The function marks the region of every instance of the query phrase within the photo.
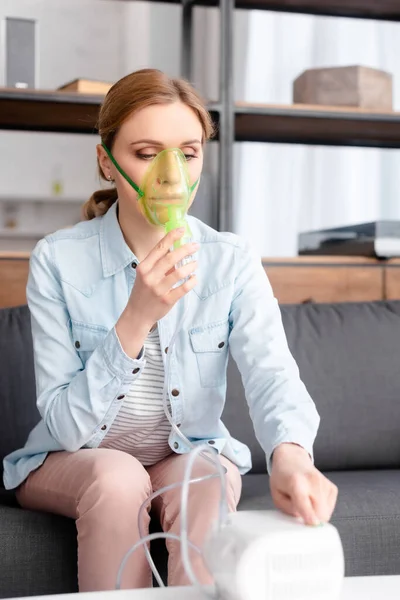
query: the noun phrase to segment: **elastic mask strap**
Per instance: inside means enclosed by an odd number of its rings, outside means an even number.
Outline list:
[[[102,142],[102,146],[106,152],[108,156],[116,168],[119,172],[135,190],[138,193],[139,197],[143,197],[144,193],[141,189],[125,172],[120,166],[113,156],[111,152],[104,143],[105,142]]]
[[[200,180],[200,178],[198,178],[190,188],[190,191],[192,194],[198,184]]]

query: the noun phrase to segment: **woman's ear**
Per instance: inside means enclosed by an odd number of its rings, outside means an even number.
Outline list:
[[[98,163],[101,170],[103,174],[105,179],[109,181],[112,180],[112,164],[106,152],[100,143],[96,147]]]

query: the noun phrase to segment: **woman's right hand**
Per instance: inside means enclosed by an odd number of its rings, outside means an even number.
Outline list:
[[[197,266],[197,261],[192,261],[182,266],[175,268],[182,260],[194,254],[199,248],[199,244],[187,244],[175,250],[169,251],[176,241],[184,235],[184,229],[178,229],[168,233],[138,266],[136,270],[136,280],[127,305],[116,326],[117,333],[121,344],[126,354],[133,358],[137,357],[150,330],[154,324],[166,315],[179,300],[195,287],[197,280],[194,272]],[[175,287],[179,281],[183,281],[179,286]]]
[[[136,270],[136,280],[127,307],[131,313],[138,313],[142,322],[150,329],[154,324],[168,313],[178,300],[188,293],[196,284],[196,278],[194,274],[197,264],[193,261],[178,268],[174,267],[185,258],[194,254],[198,248],[198,244],[187,244],[175,250],[169,251],[175,241],[181,238],[184,233],[184,229],[178,229],[167,234],[138,266]],[[187,280],[177,287],[173,288],[180,280]]]

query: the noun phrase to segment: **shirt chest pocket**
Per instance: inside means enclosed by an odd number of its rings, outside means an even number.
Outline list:
[[[225,383],[228,357],[229,341],[229,321],[225,321],[194,328],[189,331],[190,340],[192,349],[196,356],[198,366],[201,385],[206,388],[221,386]]]
[[[84,365],[90,357],[94,350],[101,345],[108,332],[105,327],[99,326],[87,325],[79,322],[71,321],[72,338],[74,346]]]

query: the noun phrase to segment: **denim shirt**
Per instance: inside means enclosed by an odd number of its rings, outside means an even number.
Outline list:
[[[279,308],[260,260],[242,240],[233,234],[216,232],[195,218],[188,217],[193,239],[200,243],[196,287],[157,324],[165,362],[169,343],[184,314],[185,304],[189,303],[184,321],[175,342],[170,360],[168,391],[172,417],[186,437],[195,443],[208,443],[238,466],[241,474],[251,469],[251,456],[248,447],[232,438],[221,420],[226,394],[226,373],[229,350],[240,370],[256,436],[264,451],[269,470],[273,451],[282,442],[298,443],[311,454],[319,423],[316,408],[300,378],[297,366],[288,348]],[[125,355],[116,333],[115,325],[126,305],[135,282],[137,259],[124,241],[114,204],[106,215],[57,232],[40,241],[31,255],[27,295],[31,315],[38,408],[42,419],[29,435],[25,446],[4,458],[4,482],[7,489],[17,487],[31,472],[42,464],[49,452],[64,450],[70,452],[99,446],[121,407],[121,399],[141,375],[146,361],[145,351],[135,360]],[[171,451],[184,454],[190,450],[172,430],[169,440]]]

